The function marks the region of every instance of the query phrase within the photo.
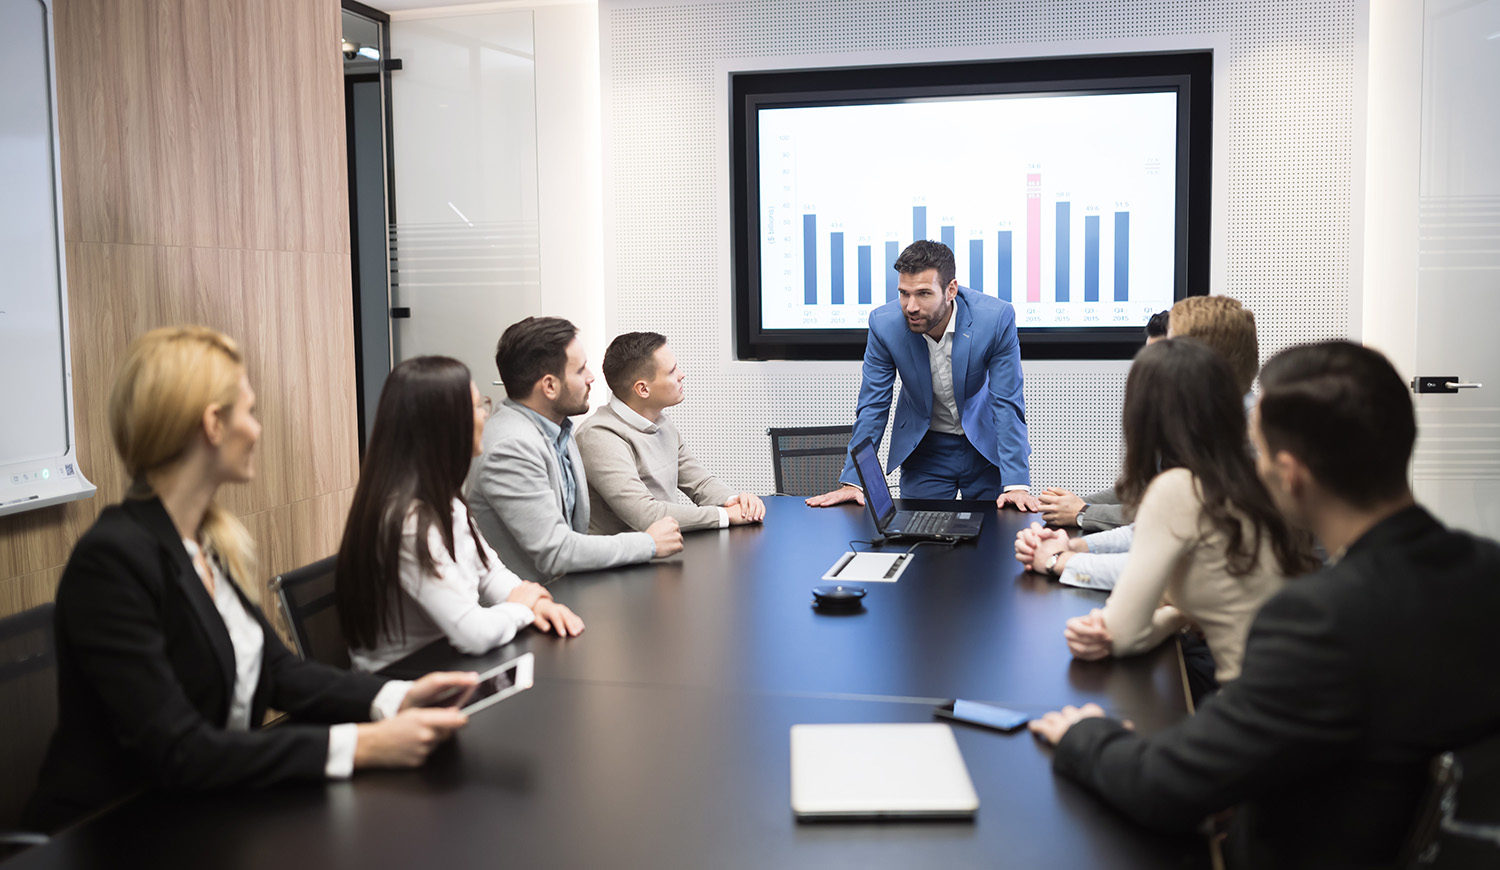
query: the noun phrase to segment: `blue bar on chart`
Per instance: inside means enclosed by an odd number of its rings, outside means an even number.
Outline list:
[[[816,239],[816,214],[805,214],[803,224],[804,294],[804,302],[808,305],[817,305],[817,262]]]
[[[831,304],[842,304],[844,300],[844,232],[832,232],[830,238]]]
[[[898,299],[898,277],[895,271],[894,266],[899,254],[899,244],[895,241],[886,241],[885,249],[886,301]]]
[[[1114,301],[1119,302],[1128,301],[1129,235],[1129,211],[1116,211],[1115,216],[1114,266]]]
[[[871,245],[859,245],[857,249],[858,253],[858,303],[864,305],[871,304]]]
[[[913,206],[913,240],[922,240],[926,239],[926,206]]]
[[[1084,287],[1084,302],[1099,302],[1099,241],[1100,219],[1099,215],[1085,215]]]
[[[970,269],[969,288],[979,292],[983,292],[983,243],[981,239],[971,239],[969,243],[969,257]]]
[[[1056,273],[1055,302],[1068,302],[1070,297],[1070,202],[1058,202],[1056,208]]]
[[[1010,302],[1012,298],[1012,231],[998,231],[997,240],[997,298]]]
[[[940,239],[943,244],[956,254],[955,239],[955,230],[954,226],[948,225],[940,226]]]

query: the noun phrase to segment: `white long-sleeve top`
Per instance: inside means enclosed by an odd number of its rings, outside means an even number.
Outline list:
[[[398,569],[399,581],[403,594],[399,596],[400,620],[383,631],[380,642],[374,649],[350,649],[352,663],[357,670],[376,671],[445,636],[458,651],[467,654],[480,654],[508,642],[534,619],[532,609],[505,599],[523,581],[503,564],[489,544],[470,531],[468,510],[461,498],[452,501],[454,553],[451,557],[436,526],[429,528],[425,543],[434,563],[433,571],[423,571],[417,559],[416,513],[409,512],[404,522]],[[479,559],[482,551],[488,562],[488,567]],[[404,633],[392,634],[404,625]]]

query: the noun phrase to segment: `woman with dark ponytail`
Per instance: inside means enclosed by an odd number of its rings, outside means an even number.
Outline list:
[[[510,641],[520,629],[532,624],[565,637],[581,634],[584,622],[537,583],[523,580],[507,569],[476,528],[460,493],[473,457],[477,455],[487,411],[465,365],[448,357],[429,356],[406,360],[391,372],[383,389],[339,553],[336,574],[336,597],[341,621],[356,669],[377,670],[444,636],[462,653],[478,654]]]

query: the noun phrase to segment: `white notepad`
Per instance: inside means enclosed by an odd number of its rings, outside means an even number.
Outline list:
[[[980,804],[950,726],[939,723],[897,723],[893,724],[800,724],[791,726],[791,805],[797,819],[816,820],[887,818],[972,818]]]
[[[843,583],[896,582],[912,561],[914,555],[904,552],[893,553],[859,552],[850,551],[845,553],[823,576],[822,580]]]

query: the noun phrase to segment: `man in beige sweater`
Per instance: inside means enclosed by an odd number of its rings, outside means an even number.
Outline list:
[[[578,428],[575,440],[587,472],[591,534],[610,534],[643,529],[663,517],[676,518],[683,531],[717,528],[762,521],[765,510],[762,500],[750,493],[736,493],[711,475],[686,448],[679,433],[663,411],[682,402],[684,374],[661,334],[637,331],[616,337],[606,351],[601,369],[613,396]],[[681,490],[694,504],[682,504],[675,496]]]

